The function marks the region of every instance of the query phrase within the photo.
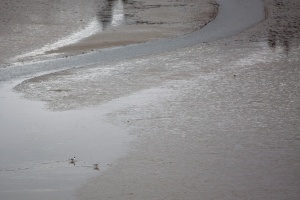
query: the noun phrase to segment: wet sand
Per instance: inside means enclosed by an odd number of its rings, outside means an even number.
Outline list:
[[[178,0],[174,1],[163,0],[141,0],[135,1],[129,0],[97,1],[93,0],[85,1],[78,0],[74,1],[54,2],[51,3],[38,0],[31,0],[26,2],[8,1],[2,1],[0,4],[2,21],[0,23],[0,39],[2,42],[2,47],[0,50],[0,65],[2,66],[17,62],[44,60],[55,57],[62,57],[80,54],[96,50],[95,49],[139,43],[160,38],[172,37],[192,32],[202,27],[214,18],[217,11],[217,6],[213,0],[189,1]]]
[[[299,1],[266,1],[268,13],[266,20],[242,34],[220,41],[179,50],[174,52],[135,60],[134,62],[119,64],[129,71],[126,80],[134,80],[143,75],[136,83],[148,83],[139,94],[139,99],[143,99],[145,93],[151,92],[148,88],[159,88],[164,91],[156,94],[162,100],[149,105],[125,108],[110,115],[111,121],[117,124],[126,124],[139,139],[135,142],[129,154],[101,176],[90,181],[78,190],[78,199],[125,199],[271,199],[299,199],[300,175],[299,167],[300,161],[300,145],[299,84],[300,80],[299,61],[300,46]],[[139,73],[136,69],[144,69]],[[155,79],[156,85],[152,84]]]
[[[16,62],[15,57],[28,52],[41,48],[49,43],[53,43],[59,39],[67,36],[78,30],[83,29],[91,18],[93,18],[96,12],[97,5],[102,5],[101,1],[90,0],[84,1],[78,0],[58,2],[59,1],[51,2],[47,2],[40,0],[14,1],[8,0],[4,0],[0,2],[0,15],[1,19],[0,24],[0,39],[1,43],[0,54],[0,64],[1,66],[5,64],[9,65],[12,62]],[[29,61],[31,58],[27,58]]]
[[[126,126],[137,139],[132,143],[128,154],[121,158],[100,176],[92,179],[78,189],[77,199],[231,199],[299,199],[300,130],[299,101],[300,96],[299,89],[300,75],[299,66],[300,38],[299,9],[300,5],[298,0],[280,1],[265,0],[266,10],[266,19],[248,30],[233,37],[160,54],[118,62],[65,71],[32,79],[18,86],[16,90],[23,93],[27,98],[41,101],[50,98],[48,108],[54,110],[76,109],[111,101],[112,96],[116,105],[120,96],[128,103],[106,115],[108,122],[121,127]],[[59,88],[63,84],[72,91],[49,93],[44,88]],[[146,101],[150,96],[155,101]]]
[[[1,69],[0,76],[1,85],[0,116],[1,153],[0,176],[0,198],[17,200],[15,199],[74,199],[74,190],[90,177],[94,177],[111,166],[115,159],[124,155],[127,150],[127,145],[133,136],[128,133],[126,126],[116,126],[110,124],[105,116],[109,113],[124,108],[123,104],[128,106],[128,101],[132,101],[132,106],[137,105],[134,98],[118,98],[99,107],[99,104],[89,109],[78,109],[66,111],[53,112],[44,110],[44,103],[24,99],[10,89],[19,82],[29,78],[25,76],[37,76],[34,70],[28,69],[26,65],[20,64]],[[86,6],[80,1],[74,1],[74,7],[70,5],[70,1],[52,3],[39,1],[30,1],[12,5],[13,1],[3,2],[4,10],[8,7],[9,13],[2,12],[3,16],[12,19],[5,22],[6,28],[1,29],[1,40],[5,37],[5,48],[1,48],[3,57],[7,58],[7,62],[40,60],[46,52],[46,59],[57,53],[46,51],[75,41],[79,45],[86,40],[80,40],[88,36],[90,31],[104,31],[92,36],[93,40],[102,38],[101,34],[109,30],[115,32],[119,30],[120,34],[115,34],[114,38],[128,36],[128,31],[122,32],[127,26],[142,32],[140,40],[132,40],[136,35],[129,37],[131,41],[125,44],[142,42],[155,38],[179,35],[198,29],[214,17],[216,5],[210,4],[206,8],[206,3],[211,1],[198,1],[179,4],[180,1],[166,3],[162,6],[157,6],[157,1],[149,1],[145,2],[139,1],[140,5],[131,10],[144,10],[145,13],[136,13],[134,25],[127,24],[123,21],[114,20],[112,16],[120,16],[111,14],[115,8],[114,4],[125,1],[113,1],[111,6],[104,5],[108,18],[102,21],[103,17],[93,21],[94,12],[88,12],[85,19],[75,18],[74,22],[64,20],[66,16],[74,14],[75,8],[85,7],[78,16],[89,10],[91,6],[96,5],[94,1],[87,1]],[[165,21],[156,22],[160,18],[149,16],[152,11],[156,14],[168,13],[174,9],[174,15],[183,17],[178,20],[164,18]],[[15,81],[19,76],[9,76],[8,81],[3,81],[4,71],[10,74],[18,74],[19,70],[27,70],[28,74]],[[95,43],[96,46],[91,46],[76,49],[72,54],[82,53],[82,51],[89,51],[93,48],[104,47]],[[63,93],[71,91],[64,87],[46,90],[50,93]],[[147,104],[156,101],[151,95],[146,100],[140,101],[139,105]],[[75,155],[77,159],[75,166],[67,160]],[[49,69],[40,64],[38,67],[42,73]],[[93,163],[100,163],[100,170],[94,170]],[[7,27],[19,30],[11,36],[10,31]],[[52,98],[45,98],[44,101],[52,102]],[[96,6],[95,10],[99,12],[100,7]],[[183,8],[190,14],[183,13]],[[151,21],[144,21],[142,16]],[[13,47],[5,52],[6,47]],[[83,27],[78,32],[77,27]],[[63,38],[62,40],[56,41],[57,38]],[[24,50],[25,54],[18,55]],[[125,26],[116,28],[116,21],[118,26]],[[113,45],[120,45],[120,41]],[[110,12],[107,8],[113,8]],[[57,57],[63,57],[62,53]],[[39,8],[37,13],[35,7]],[[78,49],[81,52],[74,52]],[[32,34],[29,38],[27,34]],[[14,57],[11,61],[10,56]],[[198,7],[203,4],[202,8]],[[152,92],[160,92],[156,90]]]
[[[122,46],[130,44],[139,43],[169,37],[173,37],[186,34],[192,32],[201,28],[214,19],[217,12],[217,5],[214,0],[191,1],[175,0],[177,1],[157,0],[150,1],[146,1],[122,2],[122,5],[112,7],[111,15],[112,19],[107,21],[105,25],[102,25],[104,31],[82,40],[75,44],[66,46],[46,53],[50,53],[76,54],[96,49],[105,48],[116,46]],[[119,21],[123,21],[123,25],[117,26],[114,25],[114,13],[117,13],[118,9],[119,11],[118,15]]]

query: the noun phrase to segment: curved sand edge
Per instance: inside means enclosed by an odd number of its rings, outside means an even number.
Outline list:
[[[51,51],[46,53],[77,54],[98,49],[119,46],[124,46],[130,44],[141,43],[169,37],[173,37],[186,34],[192,32],[201,28],[214,19],[217,13],[217,5],[214,0],[188,1],[166,1],[168,0],[160,1],[154,0],[150,1],[140,0],[141,1],[136,1],[128,6],[124,5],[124,15],[130,15],[129,20],[134,22],[114,27],[113,26],[106,29],[102,32],[100,32],[82,40],[75,44],[70,45]]]
[[[107,16],[103,16],[104,20],[100,17],[95,17],[84,30],[79,30],[79,33],[84,32],[85,38],[75,37],[79,34],[74,33],[53,43],[50,43],[39,49],[17,56],[11,60],[14,62],[20,62],[32,60],[42,60],[57,57],[67,57],[85,53],[99,49],[126,45],[145,42],[169,37],[173,37],[186,34],[194,31],[204,26],[214,18],[217,12],[217,5],[214,0],[188,1],[179,0],[175,1],[162,0],[164,1],[151,0],[125,1],[117,0],[119,1],[113,1],[116,6],[111,6],[111,14]],[[88,30],[91,34],[87,33]],[[108,19],[105,17],[111,17]]]

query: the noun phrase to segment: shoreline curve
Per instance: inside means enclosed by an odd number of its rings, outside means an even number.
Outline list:
[[[221,39],[235,35],[247,29],[263,20],[265,16],[264,4],[263,0],[254,0],[250,1],[244,0],[239,1],[237,0],[218,0],[219,8],[216,18],[201,29],[186,35],[181,36],[174,38],[163,39],[151,42],[130,45],[122,47],[117,47],[109,48],[92,52],[82,55],[39,62],[0,68],[0,82],[7,81],[25,76],[63,70],[91,65],[99,63],[107,63],[132,58],[155,54],[195,45]]]

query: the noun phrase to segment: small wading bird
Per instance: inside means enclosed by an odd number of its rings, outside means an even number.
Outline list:
[[[99,164],[97,163],[95,164],[93,164],[95,170],[99,170]]]
[[[72,164],[76,165],[75,164],[75,157],[76,159],[75,155],[74,157],[69,159],[69,163]]]

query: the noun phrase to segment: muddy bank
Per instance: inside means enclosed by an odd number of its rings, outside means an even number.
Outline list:
[[[202,27],[214,18],[217,11],[217,6],[213,0],[189,1],[159,1],[155,0],[147,1],[140,0],[136,1],[128,0],[98,1],[92,0],[86,1],[76,0],[78,1],[48,2],[36,0],[25,1],[27,2],[9,1],[2,1],[0,5],[2,21],[0,23],[0,39],[2,43],[1,50],[0,65],[8,65],[15,62],[20,62],[34,60],[48,59],[54,56],[60,57],[80,54],[102,48],[138,43],[165,37],[173,37],[191,32]]]
[[[181,0],[171,1],[151,0],[153,1],[129,1],[121,2],[121,5],[113,7],[110,12],[111,18],[102,21],[102,32],[99,33],[85,39],[73,45],[69,45],[46,53],[60,53],[67,54],[81,53],[86,51],[90,51],[95,49],[104,48],[115,46],[122,46],[130,44],[138,43],[169,37],[173,37],[189,33],[201,28],[214,19],[217,13],[217,5],[214,0],[190,1],[185,1]],[[113,25],[118,20],[124,23],[120,26]]]

